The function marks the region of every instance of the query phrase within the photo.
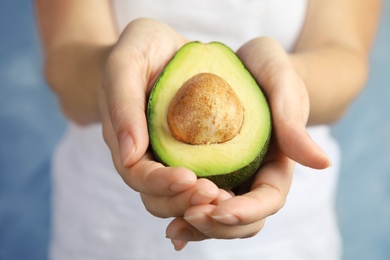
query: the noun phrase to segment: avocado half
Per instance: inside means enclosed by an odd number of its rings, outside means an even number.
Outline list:
[[[183,46],[166,66],[157,80],[151,92],[148,103],[147,113],[150,141],[151,147],[157,160],[168,166],[178,166],[185,167],[193,171],[200,178],[206,178],[212,181],[219,187],[225,189],[231,189],[241,184],[257,171],[267,151],[271,133],[271,116],[267,101],[258,84],[233,51],[223,43],[213,42],[205,44],[200,42],[190,42]],[[216,118],[220,121],[227,119],[220,132],[229,132],[231,136],[226,138],[215,129],[209,130],[210,124],[215,124]],[[238,99],[239,107],[227,105]],[[213,88],[213,82],[223,82],[220,87]],[[204,140],[208,135],[217,137],[210,141]],[[204,133],[202,139],[194,134],[199,131]],[[231,125],[239,124],[238,130],[231,130]],[[205,111],[213,115],[206,120]],[[188,139],[188,135],[196,138],[199,142]],[[197,82],[203,82],[202,88],[198,88]],[[206,130],[199,129],[201,125],[206,125]],[[196,119],[197,110],[201,111]],[[174,130],[181,127],[186,130],[179,130]],[[209,122],[203,124],[202,119]],[[220,124],[211,127],[218,128]],[[217,105],[210,106],[210,102]],[[236,119],[242,116],[242,120]],[[173,119],[169,120],[169,114]]]

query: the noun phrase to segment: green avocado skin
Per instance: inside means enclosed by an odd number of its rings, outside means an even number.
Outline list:
[[[259,169],[264,157],[268,150],[269,144],[269,138],[266,144],[258,155],[251,163],[244,167],[231,173],[223,174],[208,176],[204,176],[202,177],[208,179],[216,184],[219,188],[227,190],[231,190],[242,184],[249,179],[252,175],[256,173],[258,169]]]
[[[199,178],[204,178],[208,179],[216,184],[219,188],[227,190],[231,190],[242,184],[250,178],[253,174],[257,172],[268,150],[269,145],[271,137],[271,128],[272,124],[269,121],[269,127],[268,134],[266,138],[265,142],[261,150],[251,162],[245,166],[239,169],[229,173],[227,173],[212,175],[205,174],[192,169]],[[156,87],[158,87],[160,81],[167,72],[168,63],[167,67],[163,70],[157,79],[150,95],[148,103],[147,112],[147,116],[149,132],[149,136],[152,136],[150,131],[153,127],[151,120],[154,100],[154,91]],[[150,143],[150,148],[156,160],[160,162],[166,166],[172,166],[161,158],[153,145],[153,141],[151,138]],[[203,44],[203,43],[196,41],[192,42],[189,42],[181,48],[188,48],[190,45]],[[230,48],[222,43],[217,42],[213,42],[210,44],[219,44],[225,48]],[[241,61],[239,61],[242,67],[250,74]],[[176,55],[171,59],[174,60]],[[236,54],[232,51],[231,52],[235,54]]]

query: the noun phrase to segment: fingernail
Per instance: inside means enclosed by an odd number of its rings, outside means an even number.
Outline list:
[[[326,155],[326,156],[328,160],[328,164],[326,168],[329,168],[333,166],[332,160]]]
[[[322,150],[322,153],[324,157],[327,161],[327,163],[324,167],[324,169],[331,167],[332,167],[333,163],[332,165],[332,161],[329,156],[321,149],[320,151]]]
[[[238,218],[232,214],[223,214],[225,215],[213,216],[214,215],[210,216],[215,220],[221,223],[229,225],[235,225],[239,223],[241,223],[240,222],[239,218]]]
[[[314,142],[315,146],[316,144],[317,149],[327,161],[327,162],[326,166],[325,164],[323,168],[327,168],[332,167],[332,162],[330,158],[323,149],[318,143]]]
[[[329,163],[328,168],[332,167],[333,166],[333,162],[329,159]]]
[[[191,199],[191,204],[194,205],[207,204],[215,200],[218,194],[213,194],[209,192],[202,190],[197,190],[193,195]]]
[[[205,232],[209,231],[213,229],[214,225],[213,221],[210,219],[209,219],[207,215],[203,213],[199,213],[201,214],[197,214],[188,216],[184,216],[184,219],[192,225],[198,229],[203,232]]]
[[[132,155],[135,151],[135,146],[134,141],[130,134],[126,132],[126,133],[121,136],[120,139],[119,146],[120,150],[120,154],[123,167],[124,166],[126,166]]]

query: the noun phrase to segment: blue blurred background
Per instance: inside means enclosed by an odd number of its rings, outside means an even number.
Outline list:
[[[65,127],[65,123],[57,106],[56,99],[48,89],[42,77],[42,60],[38,34],[36,29],[32,1],[1,0],[0,5],[0,260],[46,260],[50,226],[50,156]],[[379,260],[390,259],[390,96],[390,0],[385,0],[379,32],[371,58],[371,76],[366,88],[362,94],[353,104],[346,117],[333,128],[334,135],[340,142],[343,155],[342,172],[337,200],[337,208],[344,241],[344,260],[370,259]]]

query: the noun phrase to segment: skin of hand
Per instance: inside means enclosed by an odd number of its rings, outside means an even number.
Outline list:
[[[147,98],[155,81],[167,63],[181,46],[187,41],[166,25],[157,21],[149,19],[138,19],[131,22],[122,33],[117,44],[113,48],[107,59],[102,78],[102,88],[99,89],[98,96],[104,138],[111,151],[115,167],[127,185],[139,193],[147,210],[152,214],[159,217],[183,216],[185,210],[192,206],[202,204],[208,204],[227,193],[219,189],[214,183],[204,179],[197,179],[194,173],[184,168],[166,167],[155,161],[148,148],[149,142],[146,114],[145,115]]]
[[[58,5],[73,5],[74,8],[56,8],[60,12],[69,11],[71,19],[59,22],[59,27],[49,30],[44,30],[43,34],[55,39],[55,45],[46,40],[50,65],[47,74],[53,87],[60,86],[58,93],[60,98],[77,96],[74,91],[83,90],[88,101],[70,99],[66,107],[79,107],[88,112],[80,120],[77,111],[68,114],[83,124],[102,120],[104,138],[110,149],[116,169],[129,186],[139,192],[147,210],[157,217],[176,217],[167,228],[167,237],[171,239],[177,251],[182,249],[188,241],[195,241],[211,238],[235,238],[252,236],[261,230],[266,217],[278,211],[284,204],[291,182],[295,161],[307,166],[320,169],[328,167],[331,162],[305,131],[305,125],[328,122],[337,118],[340,109],[330,112],[320,99],[325,96],[331,100],[337,100],[343,108],[357,92],[355,85],[362,85],[363,78],[351,83],[349,77],[343,77],[344,81],[330,86],[336,89],[348,83],[341,93],[315,82],[318,74],[334,78],[333,64],[343,63],[342,69],[352,75],[358,71],[365,75],[365,62],[367,46],[353,44],[363,42],[358,36],[365,33],[363,39],[370,38],[370,18],[369,14],[376,15],[375,8],[368,13],[365,4],[357,5],[351,0],[343,1],[343,6],[335,11],[335,7],[341,7],[338,0],[321,1],[317,0],[310,1],[308,19],[322,22],[308,22],[298,42],[294,55],[287,54],[276,41],[268,38],[257,38],[244,45],[236,52],[264,89],[271,106],[274,128],[272,144],[263,165],[255,177],[249,191],[238,196],[233,193],[220,190],[210,181],[199,179],[188,169],[165,167],[155,161],[147,149],[148,139],[145,111],[146,99],[155,80],[165,65],[186,41],[169,27],[156,21],[144,19],[134,21],[124,31],[117,42],[103,42],[110,29],[104,30],[99,26],[95,36],[102,33],[102,37],[86,37],[84,33],[74,34],[70,44],[66,34],[57,35],[63,25],[73,24],[68,31],[75,31],[85,23],[84,29],[95,27],[104,15],[95,18],[77,14],[76,10],[81,4],[91,14],[89,1],[58,1]],[[104,47],[95,52],[90,48],[78,48],[76,59],[69,62],[71,68],[85,68],[90,61],[94,70],[84,74],[70,74],[69,79],[75,78],[75,84],[63,85],[74,86],[81,80],[84,84],[74,90],[56,84],[66,64],[60,62],[74,54],[74,42],[79,43],[81,36],[81,42],[102,39]],[[348,26],[338,26],[335,34],[329,32],[326,16],[352,14],[356,16],[362,9],[365,14],[359,17],[360,23],[348,20]],[[102,88],[96,88],[96,78],[102,80]],[[313,38],[313,31],[321,31],[320,37]],[[334,41],[340,35],[345,35],[342,42]],[[65,16],[52,15],[51,19],[58,19]],[[328,93],[337,93],[336,97],[323,94]],[[322,57],[327,62],[318,64]],[[86,17],[93,19],[85,24]],[[79,57],[86,59],[79,62]],[[371,3],[376,1],[366,0]]]
[[[182,250],[189,241],[198,241],[210,238],[242,238],[255,235],[264,226],[264,219],[278,211],[284,204],[290,186],[295,161],[309,167],[321,169],[330,166],[330,161],[317,145],[313,142],[304,129],[306,124],[332,123],[339,118],[363,86],[367,77],[367,60],[379,17],[380,1],[363,1],[358,5],[351,0],[341,2],[334,0],[325,1],[311,0],[309,5],[306,23],[293,53],[287,54],[278,43],[271,39],[265,38],[254,39],[243,45],[237,53],[262,87],[270,103],[273,121],[273,144],[265,162],[256,175],[249,192],[239,196],[232,194],[224,200],[216,200],[214,204],[193,206],[187,210],[183,218],[176,218],[171,222],[166,231],[176,250]]]
[[[266,217],[275,213],[283,206],[291,184],[294,162],[288,156],[303,164],[315,168],[325,168],[330,164],[329,160],[307,134],[305,127],[309,113],[309,99],[305,86],[296,74],[292,73],[292,67],[284,50],[276,41],[266,38],[260,38],[252,44],[248,43],[237,53],[244,61],[256,50],[264,50],[256,55],[267,64],[273,64],[260,68],[263,73],[256,78],[260,84],[268,86],[266,92],[269,97],[274,120],[275,136],[274,140],[278,140],[265,160],[265,164],[255,179],[250,192],[233,198],[231,194],[218,188],[208,180],[195,178],[193,173],[183,168],[169,168],[155,162],[147,150],[148,140],[145,112],[146,98],[157,76],[174,54],[186,41],[165,25],[152,20],[135,20],[124,30],[117,44],[108,57],[103,76],[103,91],[99,92],[103,133],[106,142],[110,148],[116,169],[131,188],[139,192],[147,210],[154,215],[160,217],[178,217],[187,225],[191,225],[195,233],[204,234],[214,238],[225,238],[248,237],[260,231]],[[206,223],[215,223],[216,228],[212,232],[204,230],[202,219],[208,219],[211,215],[215,221]],[[284,151],[291,146],[301,148]],[[287,89],[282,83],[289,82]],[[273,91],[282,87],[284,91]],[[282,73],[280,69],[285,67],[286,71]]]
[[[213,204],[193,206],[186,211],[183,218],[176,218],[167,228],[167,234],[177,250],[181,250],[188,241],[194,241],[210,238],[221,238],[225,239],[250,237],[258,233],[262,228],[267,217],[274,214],[283,207],[291,185],[295,162],[314,168],[321,169],[329,167],[331,163],[329,159],[325,154],[311,139],[305,128],[309,115],[309,96],[305,85],[294,69],[287,54],[277,41],[269,38],[261,37],[248,42],[238,50],[237,54],[247,67],[253,74],[267,96],[271,109],[273,121],[273,136],[270,149],[260,169],[254,178],[248,192],[236,196],[232,193],[223,200],[217,201]],[[254,61],[252,57],[257,57]]]
[[[50,86],[58,98],[64,113],[71,121],[82,126],[101,121],[103,126],[104,138],[110,148],[115,166],[123,179],[129,186],[140,193],[147,210],[157,217],[183,216],[186,209],[193,205],[209,203],[227,194],[220,190],[211,182],[203,179],[198,180],[193,172],[183,168],[168,168],[154,161],[152,155],[147,151],[148,141],[148,134],[145,115],[146,99],[155,80],[163,68],[181,46],[188,41],[162,23],[148,19],[139,19],[132,22],[120,36],[116,30],[109,1],[79,0],[36,0],[35,5],[45,61],[45,76]]]

